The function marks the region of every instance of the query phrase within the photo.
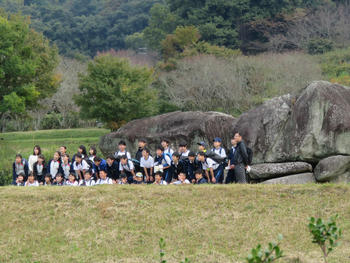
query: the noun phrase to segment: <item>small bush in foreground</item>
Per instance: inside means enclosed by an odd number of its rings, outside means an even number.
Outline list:
[[[336,220],[338,217],[338,215],[330,218],[325,224],[321,218],[315,219],[314,217],[310,217],[308,227],[312,235],[312,242],[318,244],[321,249],[323,254],[324,260],[327,263],[328,254],[333,251],[335,247],[339,244],[337,240],[341,237],[342,233],[341,229],[336,225]]]
[[[265,250],[264,251],[261,245],[261,244],[251,250],[251,253],[246,259],[248,263],[267,263],[275,261],[278,259],[283,257],[283,251],[279,248],[280,243],[277,243],[271,242]],[[283,238],[282,235],[279,235],[278,239],[280,242]]]

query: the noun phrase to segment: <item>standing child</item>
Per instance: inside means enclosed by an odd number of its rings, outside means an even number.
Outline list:
[[[48,173],[50,173],[52,177],[52,179],[54,179],[58,173],[62,173],[61,166],[61,158],[59,150],[54,153],[53,159],[50,160],[48,164]]]
[[[22,158],[21,154],[17,154],[15,158],[15,162],[13,164],[13,179],[12,184],[15,185],[16,185],[16,180],[19,174],[23,174],[24,176],[24,181],[26,181],[28,176],[29,169],[28,168],[28,164],[24,158]]]
[[[154,164],[154,160],[152,156],[150,156],[150,152],[147,148],[143,150],[140,165],[143,170],[142,173],[143,171],[144,178],[147,183],[152,183],[154,182],[153,171]]]
[[[33,149],[33,154],[29,156],[28,160],[28,164],[29,172],[33,172],[33,168],[34,162],[35,164],[38,160],[38,156],[41,155],[41,149],[39,145],[36,145]]]
[[[45,164],[45,160],[44,156],[40,154],[36,163],[34,163],[33,168],[33,173],[34,175],[37,179],[40,185],[44,183],[44,177],[47,172],[47,169]]]
[[[204,152],[199,152],[197,156],[198,162],[199,160],[202,164],[202,168],[205,172],[206,176],[209,182],[216,183],[218,179],[219,179],[221,175],[221,171],[219,163],[218,163],[212,159],[206,156]]]
[[[183,159],[189,158],[188,157],[188,155],[190,152],[187,147],[187,143],[185,142],[181,142],[179,145],[179,150],[180,158]]]
[[[139,139],[138,144],[138,150],[135,155],[135,159],[140,162],[141,162],[141,159],[143,155],[143,153],[142,153],[145,148],[146,148],[146,144],[147,144],[145,139]]]
[[[188,156],[188,159],[184,162],[187,176],[187,178],[191,183],[195,183],[196,180],[195,175],[195,171],[199,169],[200,167],[200,165],[197,159],[196,160],[196,155],[195,153],[191,151]]]
[[[171,157],[167,154],[164,153],[164,149],[162,146],[158,146],[156,150],[156,157],[154,161],[154,166],[161,166],[163,171],[163,179],[167,181],[170,180],[170,182],[172,177],[171,172]]]
[[[73,173],[74,173],[73,165],[71,164],[70,159],[68,154],[65,154],[62,158],[61,171],[63,174],[65,180],[68,180],[70,174]]]
[[[166,139],[164,139],[161,141],[161,145],[164,149],[164,153],[169,155],[171,157],[174,152],[175,151],[171,149],[169,145],[170,145],[170,141]]]
[[[78,182],[76,180],[75,174],[71,173],[69,176],[69,177],[65,184],[68,186],[78,186]]]
[[[75,158],[77,154],[79,154],[81,155],[83,159],[89,158],[88,157],[86,147],[84,145],[80,145],[78,148],[78,151],[76,155],[75,153],[72,158],[72,163],[76,162],[75,161]]]
[[[168,177],[168,180],[166,180],[168,184],[170,183],[172,179],[178,180],[178,175],[181,173],[186,173],[184,163],[184,161],[180,159],[180,154],[178,153],[174,153],[172,156],[171,168],[171,172],[172,176]]]
[[[64,156],[67,152],[67,147],[63,145],[64,146],[60,146],[59,150],[61,154],[61,162],[63,162],[63,158]]]
[[[119,151],[116,152],[114,156],[118,161],[122,156],[126,155],[129,160],[131,159],[131,154],[127,151],[126,150],[126,142],[122,140],[121,140],[118,145],[118,147]]]
[[[96,185],[110,184],[114,184],[113,183],[112,179],[108,178],[107,175],[106,171],[102,170],[99,173],[99,178],[101,178],[97,180]]]
[[[235,156],[237,143],[234,137],[231,140],[231,144],[232,146],[230,150],[229,149],[228,160],[228,168],[229,168],[226,179],[225,183],[228,184],[234,183],[236,182],[235,175]]]
[[[94,159],[97,155],[97,151],[96,147],[92,146],[90,146],[89,153],[89,157],[88,157],[91,162],[94,162]]]
[[[125,155],[121,156],[119,168],[120,173],[124,173],[126,174],[128,178],[128,182],[131,183],[133,182],[135,175],[134,166],[132,161],[128,159],[129,158]]]
[[[79,186],[94,186],[96,183],[94,179],[93,180],[91,172],[87,171],[84,176],[84,180],[80,180]]]
[[[28,177],[28,179],[26,183],[25,182],[25,186],[37,186],[35,187],[39,186],[39,184],[37,180],[35,178],[33,174],[34,173],[30,173]]]

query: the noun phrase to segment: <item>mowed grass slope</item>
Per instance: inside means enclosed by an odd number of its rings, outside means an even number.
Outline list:
[[[158,242],[161,237],[166,240],[165,258],[170,262],[180,262],[187,257],[193,262],[243,262],[250,249],[260,243],[264,245],[275,239],[280,232],[284,237],[281,246],[287,256],[278,262],[323,262],[319,248],[311,242],[311,238],[307,228],[308,218],[312,216],[326,218],[336,214],[340,216],[338,223],[343,229],[343,235],[340,246],[331,254],[329,262],[337,263],[350,262],[350,186],[344,185],[268,186],[264,185],[241,185],[219,186],[208,185],[201,186],[99,186],[90,188],[52,187],[26,188],[6,187],[0,188],[0,262],[159,262],[159,251]]]
[[[66,145],[68,149],[68,153],[72,155],[77,152],[77,148],[82,144],[88,148],[91,145],[98,145],[99,139],[101,136],[107,134],[110,130],[94,128],[92,129],[77,129],[55,130],[47,130],[27,132],[22,132],[0,133],[0,170],[12,170],[12,162],[13,162],[17,153],[19,153],[28,160],[29,155],[31,154],[35,145],[40,145],[47,161],[53,157],[53,153],[62,145]]]

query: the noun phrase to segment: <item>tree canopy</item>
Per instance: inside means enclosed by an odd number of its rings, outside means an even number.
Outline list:
[[[119,58],[107,53],[96,57],[88,66],[87,75],[80,75],[80,88],[81,94],[75,97],[76,103],[80,106],[83,117],[90,118],[95,118],[109,124],[110,128],[115,129],[119,127],[123,124],[131,120],[144,117],[149,116],[158,111],[157,100],[157,93],[149,86],[153,80],[153,70],[145,67],[135,66],[130,65],[128,60]]]
[[[42,35],[29,28],[29,20],[17,15],[8,16],[6,13],[1,11],[0,14],[0,111],[1,117],[4,113],[15,114],[23,114],[28,109],[32,109],[38,106],[37,104],[38,100],[50,96],[56,92],[59,81],[59,77],[53,73],[58,61],[58,53],[57,48],[50,46],[49,41]]]

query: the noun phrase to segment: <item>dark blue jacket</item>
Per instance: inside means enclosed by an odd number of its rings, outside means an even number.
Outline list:
[[[94,162],[93,167],[93,168],[95,172],[95,173],[99,173],[99,171],[103,170],[107,172],[107,164],[106,160],[102,159],[99,166],[96,166]]]
[[[23,158],[22,159],[22,163],[24,166],[24,170],[25,176],[24,181],[26,181],[28,177],[29,169],[27,161]],[[14,161],[13,164],[13,180],[12,184],[15,185],[16,185],[16,180],[18,176],[18,174],[16,172],[16,165]]]

